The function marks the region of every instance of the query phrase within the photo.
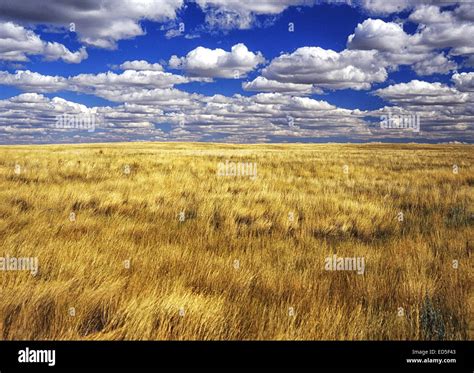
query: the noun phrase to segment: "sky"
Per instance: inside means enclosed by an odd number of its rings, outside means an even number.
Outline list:
[[[242,143],[289,142],[457,142],[472,143],[474,138],[474,3],[449,1],[370,0],[336,1],[312,0],[85,0],[0,0],[0,144],[69,143],[127,141],[194,141]]]

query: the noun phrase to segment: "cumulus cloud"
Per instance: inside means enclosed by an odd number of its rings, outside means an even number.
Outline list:
[[[68,0],[56,0],[42,1],[39,7],[37,0],[24,0],[16,2],[8,1],[0,1],[0,19],[13,20],[27,24],[45,24],[70,29],[70,24],[74,23],[75,29],[79,36],[80,41],[88,45],[104,48],[115,48],[117,40],[129,39],[146,33],[139,24],[140,20],[146,19],[154,21],[163,21],[175,18],[177,10],[183,6],[183,0],[107,0],[96,1],[92,0],[81,1],[79,5]]]
[[[242,88],[247,91],[268,92],[276,92],[292,94],[297,94],[308,95],[314,93],[322,93],[322,90],[319,89],[310,84],[282,83],[274,80],[270,80],[264,77],[260,76],[250,82],[246,82],[242,83]]]
[[[439,6],[429,5],[417,6],[407,19],[419,25],[414,34],[407,34],[401,25],[394,22],[388,22],[378,19],[368,19],[358,25],[353,34],[348,37],[347,45],[349,49],[360,50],[378,50],[381,63],[396,69],[400,65],[413,65],[414,71],[421,75],[430,75],[436,73],[447,73],[457,67],[456,63],[452,60],[451,56],[462,56],[471,61],[474,55],[474,40],[471,36],[474,32],[474,17],[464,4],[452,10],[442,10]],[[443,53],[448,49],[448,54]]]
[[[195,141],[208,139],[217,136],[224,142],[266,141],[282,138],[346,137],[368,139],[383,138],[391,133],[369,130],[371,124],[363,118],[373,116],[378,117],[387,110],[402,113],[422,113],[424,136],[439,138],[448,135],[458,135],[472,129],[472,114],[466,112],[467,93],[461,93],[452,88],[436,83],[414,81],[404,85],[395,85],[376,92],[398,106],[372,111],[351,110],[338,107],[326,101],[280,93],[261,93],[248,97],[237,94],[229,97],[221,95],[208,96],[184,92],[175,88],[143,90],[123,93],[126,102],[117,106],[96,107],[90,108],[58,98],[50,98],[34,93],[26,93],[0,102],[0,142],[11,142],[13,136],[16,142],[48,141],[53,135],[57,142],[68,137],[67,130],[59,130],[51,127],[57,116],[65,113],[100,114],[104,119],[100,127],[92,134],[83,132],[74,135],[81,139],[89,141],[100,141],[101,136],[114,140],[138,139]],[[161,125],[173,125],[172,131],[163,132]]]
[[[184,57],[172,56],[169,62],[171,68],[184,70],[188,75],[192,76],[214,78],[238,78],[244,76],[249,72],[255,69],[258,65],[263,63],[265,60],[263,56],[260,52],[252,53],[244,44],[240,43],[233,46],[229,52],[219,48],[215,49],[209,49],[201,46],[191,51]]]
[[[420,39],[420,43],[428,47],[435,48],[449,48],[452,55],[457,55],[472,56],[474,53],[474,39],[470,36],[474,34],[474,23],[469,14],[459,10],[451,11],[447,10],[441,11],[439,7],[433,6],[421,6],[412,13],[409,18],[412,21],[421,24]],[[465,9],[465,6],[459,9]]]
[[[188,78],[162,71],[144,70],[126,70],[119,74],[109,71],[104,73],[94,74],[81,74],[67,78],[59,76],[53,76],[43,75],[35,72],[18,70],[14,74],[4,71],[0,72],[0,84],[14,86],[25,91],[36,92],[53,92],[64,90],[92,94],[112,101],[125,102],[127,97],[131,97],[138,94],[142,95],[151,90],[172,88],[174,85],[186,83],[190,81]]]
[[[25,62],[29,60],[28,56],[35,55],[41,55],[46,60],[51,61],[60,59],[67,63],[78,63],[88,57],[87,50],[83,47],[76,52],[72,52],[62,44],[55,42],[48,42],[44,41],[37,35],[33,31],[11,22],[0,22],[0,60]]]
[[[57,121],[58,116],[66,113],[80,115],[89,115],[97,113],[97,109],[93,108],[89,108],[84,105],[68,101],[58,97],[50,99],[40,94],[34,93],[25,93],[18,96],[13,97],[9,99],[0,101],[0,108],[3,113],[0,117],[0,123],[4,125],[24,127],[35,126],[39,128],[47,129],[53,126]]]
[[[385,88],[376,90],[374,93],[378,96],[396,104],[421,105],[453,105],[464,104],[469,101],[469,94],[460,92],[454,88],[437,82],[435,83],[431,83],[417,80],[413,80],[408,83],[402,83],[391,85]]]
[[[201,96],[199,100],[203,106],[186,111],[186,121],[190,121],[191,129],[193,123],[198,128],[212,126],[213,132],[218,133],[226,133],[234,136],[239,133],[243,133],[260,137],[286,136],[297,137],[313,136],[318,137],[335,135],[362,134],[368,134],[366,123],[354,111],[339,108],[326,102],[304,97],[298,97],[276,93],[260,93],[249,97],[238,95],[227,97],[220,95],[210,96]]]
[[[61,142],[80,141],[103,141],[104,136],[110,141],[124,141],[130,139],[164,140],[166,136],[161,130],[154,127],[153,123],[149,121],[153,116],[136,108],[132,105],[123,105],[116,107],[95,107],[89,108],[84,105],[75,103],[58,97],[48,98],[40,94],[32,93],[26,93],[4,100],[0,100],[0,143],[7,143]],[[86,129],[74,128],[67,128],[58,126],[58,120],[65,115],[77,118],[96,118],[94,131],[90,132]],[[155,109],[153,115],[161,115],[162,111]]]
[[[154,89],[164,89],[171,88],[175,85],[189,82],[188,79],[182,76],[160,71],[143,70],[145,71],[127,70],[120,74],[110,72],[95,74],[82,74],[68,78],[69,90],[93,94],[111,101],[122,102],[126,101],[126,98],[135,94]]]
[[[150,63],[144,60],[135,60],[133,61],[126,61],[119,66],[120,69],[125,70],[147,71],[163,71],[163,67],[158,63]]]
[[[48,76],[27,70],[23,71],[19,70],[14,75],[4,71],[0,71],[0,84],[14,86],[20,88],[25,91],[34,92],[55,92],[68,87],[67,78],[60,76]]]
[[[372,14],[382,15],[386,15],[394,13],[398,13],[405,10],[413,8],[417,4],[412,0],[389,0],[391,1],[383,0],[360,0],[357,4]]]
[[[425,58],[417,62],[413,65],[413,69],[418,75],[423,76],[431,75],[436,74],[447,74],[457,68],[457,64],[455,62],[446,57],[445,53],[440,53],[438,54],[430,54]]]
[[[131,89],[125,90],[115,89],[103,90],[97,93],[99,96],[114,102],[132,103],[146,105],[155,105],[155,107],[162,107],[170,110],[183,107],[191,107],[196,105],[196,102],[191,100],[201,96],[197,94],[193,94],[174,88],[158,88],[156,89]]]
[[[436,48],[428,44],[423,41],[423,33],[418,32],[412,35],[405,32],[400,24],[393,22],[386,22],[382,20],[369,18],[357,26],[353,34],[348,37],[347,45],[350,50],[369,50],[377,52],[378,64],[393,70],[398,68],[401,65],[410,65],[417,74],[422,75],[429,75],[437,73],[445,74],[457,67],[456,63],[450,59],[442,52],[436,52]]]
[[[352,49],[369,50],[375,49],[381,51],[397,51],[403,48],[410,42],[410,36],[406,34],[399,24],[392,22],[386,22],[382,20],[369,18],[362,23],[359,23],[355,29],[354,34],[351,34],[348,38],[348,47]]]
[[[374,82],[383,82],[387,77],[387,70],[382,66],[378,66],[376,58],[376,52],[370,51],[357,51],[345,50],[339,53],[335,51],[318,47],[303,47],[290,54],[284,54],[272,60],[269,66],[263,69],[262,74],[265,78],[283,83],[312,84],[319,88],[328,89],[343,89],[350,88],[358,90],[363,89],[369,89]]]
[[[442,50],[451,46],[459,52],[459,44],[452,39],[448,42],[444,36],[439,34],[441,30],[427,27],[427,23],[444,24],[453,17],[452,12],[435,12],[429,8],[419,8],[413,13],[416,21],[426,23],[414,34],[409,34],[404,31],[403,26],[397,23],[370,18],[359,24],[347,40],[347,49],[340,52],[318,47],[302,47],[291,53],[286,53],[272,60],[270,64],[262,70],[262,76],[251,82],[243,85],[243,89],[267,92],[294,92],[298,91],[304,94],[313,89],[335,90],[348,88],[357,90],[370,89],[373,83],[379,83],[386,80],[389,72],[396,70],[402,65],[408,65],[420,76],[436,74],[446,74],[457,68],[456,62]],[[438,35],[439,39],[446,41],[435,44],[427,42],[427,35]],[[425,13],[417,13],[425,9]],[[290,84],[298,85],[290,88]],[[427,13],[426,9],[432,11]]]
[[[169,89],[167,97],[163,91],[156,95],[148,103],[143,97],[135,102],[128,102],[115,107],[98,107],[90,108],[59,98],[50,99],[40,94],[27,93],[5,100],[0,100],[0,141],[7,141],[4,137],[15,135],[20,143],[27,135],[27,141],[31,141],[31,130],[42,129],[40,139],[44,141],[52,136],[51,131],[60,131],[52,126],[59,114],[79,114],[86,115],[99,114],[105,119],[94,134],[82,133],[78,134],[91,140],[100,138],[100,134],[107,131],[107,138],[117,139],[131,136],[135,138],[146,135],[150,138],[201,140],[217,134],[223,141],[241,139],[241,133],[245,133],[245,141],[264,141],[276,136],[313,137],[355,134],[368,135],[366,125],[354,111],[339,108],[324,101],[272,93],[263,93],[248,97],[237,95],[229,97],[220,95],[206,96],[181,92],[175,89]],[[171,123],[174,130],[165,135],[159,126]],[[63,135],[67,136],[67,129],[62,129]],[[289,127],[289,116],[294,126]],[[176,95],[176,101],[171,97]]]
[[[468,141],[473,141],[474,119],[474,94],[467,92],[462,92],[456,88],[443,84],[415,80],[405,83],[394,84],[382,89],[376,90],[375,94],[394,105],[367,112],[367,116],[379,117],[391,113],[397,115],[404,115],[418,118],[421,131],[424,135],[434,138],[442,139],[444,141],[448,138],[462,138]],[[456,75],[452,76],[455,82],[469,77]],[[371,130],[376,136],[380,134],[375,128]]]
[[[465,72],[461,73],[457,73],[452,76],[452,79],[455,84],[456,89],[457,89],[462,92],[474,92],[474,72],[470,72],[468,73]]]

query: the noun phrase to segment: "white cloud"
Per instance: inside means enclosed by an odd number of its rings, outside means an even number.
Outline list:
[[[372,14],[386,15],[394,13],[398,13],[405,10],[410,9],[416,4],[413,0],[360,0],[358,3],[362,8],[368,11]]]
[[[452,79],[455,84],[456,89],[457,89],[462,92],[474,92],[474,72],[470,72],[468,73],[465,72],[461,73],[457,73],[452,76]]]
[[[433,83],[417,80],[413,80],[407,83],[400,83],[375,91],[375,94],[394,105],[368,112],[367,116],[379,117],[388,113],[399,115],[417,116],[423,135],[445,141],[450,138],[462,138],[468,141],[473,141],[474,119],[474,94],[462,92],[455,88],[439,83]],[[456,73],[453,77],[454,81],[468,77],[460,77]],[[374,136],[379,136],[380,132],[373,129]]]
[[[394,52],[406,47],[406,46],[411,40],[410,36],[406,34],[399,24],[392,22],[386,22],[382,20],[368,18],[363,23],[359,23],[352,34],[348,38],[347,44],[350,49],[389,51]]]
[[[242,82],[242,88],[247,91],[268,92],[272,92],[289,93],[306,95],[314,93],[323,93],[320,89],[315,88],[312,84],[306,84],[284,83],[273,80],[270,80],[264,77],[260,76],[249,82]]]
[[[202,7],[200,8],[215,7],[227,10],[232,10],[240,12],[263,14],[277,14],[291,6],[312,5],[316,2],[313,0],[262,0],[258,1],[250,0],[196,0],[197,4]]]
[[[70,90],[94,94],[97,96],[113,101],[122,102],[126,101],[126,97],[155,89],[166,89],[171,88],[175,85],[189,82],[188,79],[182,76],[160,71],[154,71],[146,70],[142,71],[130,70],[126,70],[120,74],[110,72],[95,74],[81,74],[68,79]]]
[[[465,104],[469,99],[469,94],[460,92],[456,89],[437,82],[435,83],[431,83],[417,80],[413,80],[408,83],[402,83],[391,85],[385,88],[376,90],[374,93],[378,96],[396,104],[404,105],[450,105]]]
[[[347,45],[350,50],[367,50],[376,51],[379,65],[392,69],[396,69],[401,65],[410,65],[417,74],[422,75],[431,75],[437,73],[445,74],[457,67],[456,63],[448,58],[441,52],[437,52],[435,48],[423,42],[423,33],[417,33],[413,35],[405,33],[401,25],[393,22],[386,22],[382,20],[369,18],[357,26],[353,34],[348,37]]]
[[[335,51],[323,49],[319,47],[303,47],[290,54],[284,54],[272,60],[269,66],[263,69],[262,74],[265,78],[283,83],[312,84],[319,88],[328,89],[341,89],[350,88],[358,90],[363,89],[369,89],[374,82],[383,82],[387,77],[387,72],[383,66],[378,66],[376,58],[376,52],[370,51],[356,51],[346,50],[339,53]]]
[[[163,67],[158,63],[154,63],[152,64],[144,60],[136,60],[132,61],[126,61],[119,66],[121,70],[129,70],[144,71],[148,70],[149,71],[163,71]]]
[[[206,23],[211,28],[227,30],[230,29],[248,29],[254,26],[257,15],[278,15],[290,6],[310,6],[314,4],[316,0],[261,0],[257,1],[251,0],[196,0],[197,4],[201,7],[206,14]]]
[[[143,19],[155,21],[163,21],[175,18],[177,10],[183,6],[183,0],[117,0],[83,1],[79,4],[66,0],[54,0],[42,1],[39,7],[38,0],[24,0],[15,2],[9,1],[0,1],[0,18],[31,24],[44,24],[62,27],[69,30],[70,24],[74,23],[76,32],[83,43],[103,48],[115,48],[117,40],[128,39],[145,34],[139,23]]]
[[[406,33],[401,25],[394,22],[386,22],[382,20],[369,18],[357,26],[353,34],[348,37],[347,43],[348,49],[338,52],[318,47],[301,47],[291,54],[286,53],[272,60],[270,64],[262,70],[262,76],[253,82],[244,84],[243,89],[280,92],[285,92],[285,85],[292,84],[299,84],[288,91],[293,92],[299,91],[303,94],[309,91],[311,85],[316,88],[332,90],[339,89],[369,89],[373,83],[379,83],[387,80],[388,72],[398,69],[400,65],[408,65],[419,75],[445,74],[455,69],[458,65],[447,55],[433,46],[424,44],[424,31],[420,31],[412,35]]]
[[[423,76],[437,74],[446,74],[455,69],[456,69],[457,65],[455,62],[449,59],[442,53],[437,54],[435,53],[430,55],[429,55],[424,59],[417,62],[413,65],[413,70],[419,75]]]
[[[260,64],[266,61],[260,52],[252,53],[244,44],[240,43],[233,46],[230,52],[220,49],[209,49],[201,46],[191,51],[184,57],[172,56],[169,62],[170,67],[176,69],[181,69],[191,76],[214,78],[238,78],[244,76],[249,72],[253,70]]]
[[[50,128],[57,120],[57,116],[65,113],[72,114],[89,114],[96,113],[97,109],[93,108],[89,108],[84,105],[68,101],[57,97],[50,99],[40,94],[34,93],[25,93],[9,99],[0,101],[0,109],[3,113],[0,119],[0,125],[30,126],[38,126],[44,129]]]
[[[132,139],[198,141],[218,136],[220,140],[229,142],[266,141],[276,138],[346,137],[374,140],[388,136],[391,132],[369,130],[369,124],[363,117],[373,116],[377,117],[388,110],[403,113],[421,113],[423,136],[444,139],[462,134],[467,138],[473,121],[464,104],[465,97],[454,89],[439,84],[414,81],[402,86],[398,85],[379,90],[378,94],[401,106],[384,108],[368,112],[340,108],[325,101],[279,93],[261,93],[247,97],[238,94],[228,97],[221,95],[207,96],[183,92],[176,89],[154,89],[123,93],[126,103],[113,107],[96,107],[90,108],[59,98],[50,98],[34,93],[28,93],[5,100],[0,100],[0,143],[21,142],[70,141],[71,133],[50,128],[57,116],[66,113],[99,113],[105,118],[102,124],[94,133],[74,133],[77,139],[92,141],[110,140],[121,141]],[[173,130],[166,134],[160,128],[162,124],[172,124]],[[178,126],[183,118],[183,127]],[[408,132],[401,136],[411,136]]]
[[[67,79],[61,76],[48,76],[27,70],[25,71],[16,71],[15,75],[4,71],[0,71],[0,84],[18,87],[25,91],[34,92],[52,92],[68,88]]]
[[[178,29],[169,29],[165,34],[165,38],[167,39],[171,39],[176,37],[184,35],[183,34],[183,32]]]
[[[97,93],[99,96],[114,102],[132,103],[146,105],[155,105],[156,108],[163,107],[164,109],[171,110],[182,107],[190,107],[197,104],[194,100],[201,96],[197,94],[192,94],[173,88],[141,89],[131,89],[123,90],[114,88],[107,90],[102,90]]]
[[[135,87],[151,89],[156,88],[168,88],[174,86],[174,85],[188,82],[188,80],[184,77],[165,72],[148,70],[144,71],[127,70],[120,74],[110,72],[95,74],[82,74],[69,78],[69,83],[73,86],[78,87],[78,90],[85,91],[90,88],[93,91],[104,89],[118,89]]]
[[[474,55],[474,38],[471,37],[474,33],[474,20],[470,17],[468,12],[464,12],[463,9],[467,9],[465,5],[453,11],[448,10],[442,11],[436,6],[419,6],[409,17],[410,20],[420,24],[418,33],[419,39],[419,44],[431,49],[442,49],[449,48],[451,55],[470,56]]]
[[[164,140],[167,136],[159,129],[155,129],[152,120],[163,113],[157,109],[147,112],[142,111],[133,105],[123,105],[116,107],[89,107],[56,97],[50,99],[42,95],[31,93],[26,93],[0,102],[0,143],[14,143],[55,142],[88,141],[98,142],[107,139],[107,141],[125,141],[131,139],[143,139]],[[95,123],[96,127],[94,131],[90,133],[86,130],[70,128],[57,128],[58,117],[65,115],[82,117],[97,118]]]
[[[420,5],[415,11],[410,14],[409,19],[410,20],[417,23],[426,24],[442,23],[451,22],[453,18],[452,12],[442,12],[438,6],[432,5]]]
[[[99,141],[105,130],[107,139],[141,138],[139,136],[158,136],[161,140],[165,136],[159,128],[161,124],[171,123],[178,127],[168,135],[168,139],[200,140],[216,134],[224,141],[236,141],[244,132],[246,137],[242,141],[264,141],[273,136],[314,137],[368,133],[365,123],[351,110],[340,109],[324,101],[319,101],[308,98],[293,97],[276,93],[263,93],[249,97],[238,95],[227,97],[221,95],[207,96],[185,93],[173,89],[157,93],[148,103],[143,96],[133,104],[129,102],[115,107],[100,107],[90,108],[59,98],[50,99],[42,95],[30,93],[0,101],[0,142],[11,142],[14,135],[14,142],[33,141],[31,132],[42,128],[42,133],[37,135],[36,141],[48,141],[54,134],[56,141],[68,136],[66,129],[59,136],[56,129],[50,127],[60,114],[78,114],[98,113],[104,117],[104,121],[94,134],[88,134],[84,132],[78,135],[91,140]],[[290,128],[288,122],[289,115],[298,127]],[[180,130],[179,125],[181,118],[185,119],[184,127]]]
[[[65,46],[59,43],[53,42],[48,42],[44,45],[43,54],[46,60],[51,61],[61,59],[67,63],[79,63],[88,57],[88,54],[85,47],[81,47],[78,51],[74,52],[69,51]]]
[[[325,101],[320,101],[316,100],[306,97],[291,97],[290,101],[283,107],[287,110],[299,112],[302,111],[322,111],[338,109],[334,106]]]
[[[26,91],[33,92],[52,92],[63,90],[92,94],[116,102],[124,102],[142,97],[150,97],[150,92],[154,98],[160,94],[157,92],[168,92],[167,89],[171,89],[174,85],[186,83],[190,81],[188,78],[162,71],[144,70],[126,70],[120,74],[110,72],[95,74],[81,74],[67,78],[59,76],[49,76],[40,74],[35,72],[17,70],[14,75],[4,71],[0,72],[0,84],[14,86]],[[145,67],[142,63],[140,67]]]
[[[250,29],[254,26],[255,22],[255,17],[253,13],[249,12],[240,12],[233,10],[225,10],[217,8],[211,8],[206,11],[205,21],[208,28],[213,29],[223,30],[242,29]]]
[[[457,7],[454,12],[459,19],[464,20],[470,21],[474,21],[474,8],[470,2],[460,2],[460,6]]]
[[[89,56],[84,47],[73,53],[62,44],[55,42],[48,42],[41,40],[39,36],[32,31],[11,22],[0,22],[0,60],[25,62],[29,60],[29,55],[42,55],[45,60],[51,61],[60,59],[67,63],[78,63]]]

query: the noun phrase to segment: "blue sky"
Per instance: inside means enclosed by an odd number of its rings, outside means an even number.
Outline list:
[[[198,0],[192,3],[179,0],[85,1],[82,7],[73,7],[66,1],[25,1],[18,7],[10,1],[0,0],[0,143],[25,143],[133,141],[314,142],[336,141],[473,142],[474,102],[474,41],[474,10],[472,5],[455,3],[442,7],[425,2],[363,0],[349,4],[307,0],[255,1]],[[391,117],[388,125],[382,126],[382,116]]]

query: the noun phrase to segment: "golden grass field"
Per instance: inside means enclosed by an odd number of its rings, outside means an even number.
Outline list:
[[[473,315],[472,266],[474,154],[472,145],[401,145],[379,144],[357,145],[240,145],[164,143],[133,143],[127,144],[0,146],[0,256],[39,257],[39,272],[34,276],[25,271],[0,271],[0,339],[154,340],[209,339],[216,340],[283,339],[340,340],[473,339]],[[325,258],[332,255],[365,257],[365,273],[324,270]],[[258,178],[217,176],[217,164],[226,161],[258,163]],[[178,219],[184,210],[185,221]],[[403,221],[396,218],[402,211]]]

